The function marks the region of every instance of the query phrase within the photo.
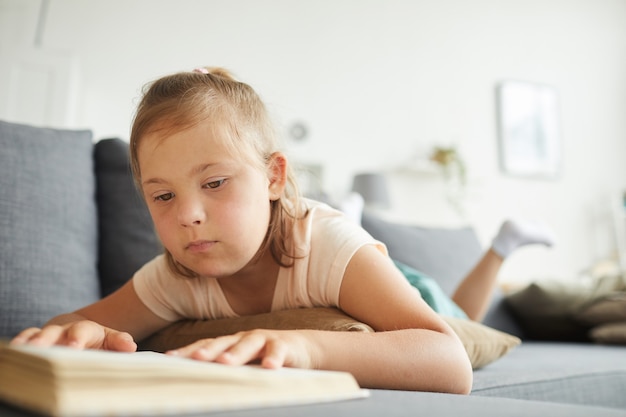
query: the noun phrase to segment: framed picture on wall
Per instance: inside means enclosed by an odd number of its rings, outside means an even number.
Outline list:
[[[561,138],[559,114],[558,95],[556,89],[550,86],[535,83],[516,81],[501,82],[497,87],[498,124],[500,152],[500,165],[503,172],[510,175],[518,176],[544,178],[555,178],[559,175],[561,160]]]

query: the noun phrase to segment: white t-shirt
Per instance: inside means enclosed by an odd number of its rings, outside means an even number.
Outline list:
[[[309,307],[338,307],[340,289],[344,273],[349,261],[358,249],[365,245],[371,244],[376,246],[386,255],[387,250],[383,244],[372,237],[356,223],[348,219],[340,212],[324,204],[306,200],[310,208],[305,217],[297,222],[294,228],[294,240],[298,253],[305,253],[304,257],[295,259],[292,267],[280,267],[271,308],[272,311]],[[142,302],[157,316],[172,322],[182,319],[215,319],[239,316],[230,306],[216,278],[208,277],[189,278],[178,276],[169,269],[164,255],[159,255],[140,269],[133,277],[134,288]]]

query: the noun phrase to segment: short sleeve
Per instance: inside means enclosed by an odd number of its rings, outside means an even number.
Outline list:
[[[173,322],[183,318],[175,312],[171,302],[166,298],[161,290],[166,284],[167,278],[166,274],[167,268],[164,255],[159,255],[139,269],[134,275],[132,280],[136,293],[145,306],[162,319]]]
[[[344,274],[348,264],[356,252],[365,245],[374,245],[387,256],[387,251],[384,244],[376,240],[357,224],[347,218],[340,212],[325,205],[316,204],[309,211],[308,215],[298,222],[294,230],[294,242],[302,256],[296,258],[292,267],[281,269],[273,304],[273,310],[308,307],[338,307],[340,290]]]

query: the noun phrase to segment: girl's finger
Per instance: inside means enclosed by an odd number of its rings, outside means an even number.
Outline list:
[[[262,367],[272,369],[276,369],[281,367],[285,365],[285,363],[288,351],[286,344],[278,340],[274,339],[270,340],[266,343],[264,355],[261,362]]]
[[[267,333],[255,332],[250,332],[241,335],[240,339],[228,349],[218,356],[215,360],[217,362],[230,365],[241,365],[255,360],[261,358],[269,339]]]
[[[183,347],[173,350],[167,351],[166,354],[208,361],[214,361],[217,356],[225,351],[235,344],[240,337],[233,335],[210,339],[203,339]]]
[[[64,339],[64,331],[63,327],[56,325],[51,325],[45,327],[38,332],[31,335],[27,342],[30,344],[37,346],[46,347],[58,344],[60,340]]]
[[[77,348],[103,348],[104,334],[104,328],[96,323],[88,321],[80,321],[70,326],[66,332],[64,344],[67,346]]]
[[[110,330],[105,332],[105,339],[103,347],[104,349],[108,350],[124,352],[133,352],[137,350],[137,345],[132,337],[129,333]]]
[[[39,328],[31,327],[33,328],[28,328],[22,331],[11,340],[10,344],[13,345],[19,345],[26,344],[30,339],[41,331],[41,329]]]

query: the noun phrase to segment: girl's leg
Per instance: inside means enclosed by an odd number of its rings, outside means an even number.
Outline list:
[[[452,297],[453,301],[464,311],[471,320],[478,321],[482,321],[490,303],[496,283],[498,273],[504,261],[494,250],[490,248],[459,285]]]
[[[490,248],[460,284],[453,295],[452,299],[468,316],[471,320],[478,321],[482,320],[488,309],[496,284],[498,273],[505,259],[519,247],[532,244],[540,244],[550,247],[555,243],[552,233],[544,227],[534,224],[517,221],[508,220],[503,223]]]

